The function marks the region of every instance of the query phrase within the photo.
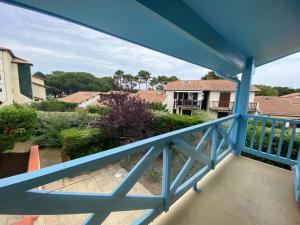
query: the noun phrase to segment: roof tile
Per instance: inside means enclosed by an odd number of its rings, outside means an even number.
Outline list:
[[[178,81],[172,81],[170,82],[165,86],[164,90],[169,91],[176,91],[174,90],[181,91],[197,91],[201,90],[206,91],[228,91],[232,92],[235,91],[235,86],[236,86],[234,82],[226,80],[176,80]],[[252,86],[252,91],[260,91],[256,86]]]
[[[136,94],[137,96],[142,99],[146,101],[144,102],[155,103],[163,103],[164,99],[165,101],[166,96],[164,92],[165,91],[156,91],[152,90],[144,91],[146,90],[141,90],[137,93]]]
[[[254,101],[258,102],[258,112],[262,114],[273,116],[300,116],[300,99],[298,100],[288,98],[284,98],[275,96],[256,96]]]
[[[92,98],[100,94],[102,92],[86,91],[81,91],[74,93],[64,97],[59,100],[61,100],[65,102],[74,103],[80,103]]]

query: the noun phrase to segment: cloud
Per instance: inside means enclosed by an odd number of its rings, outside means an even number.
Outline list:
[[[4,46],[12,49],[18,56],[28,60],[34,64],[33,71],[39,70],[48,73],[55,70],[78,71],[84,71],[93,73],[100,76],[109,75],[113,74],[117,69],[121,69],[128,73],[136,74],[141,69],[149,70],[153,75],[175,75],[182,79],[198,79],[210,70],[175,58],[102,33],[71,23],[41,14],[23,9],[0,3],[0,25],[1,29],[0,46]],[[261,83],[271,85],[282,85],[300,87],[300,52],[256,69],[256,73],[253,79],[254,83]]]

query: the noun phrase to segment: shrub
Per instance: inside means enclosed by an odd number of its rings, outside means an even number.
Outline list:
[[[86,108],[88,113],[95,114],[97,113],[100,114],[100,107],[98,106],[93,105],[89,105],[90,106],[86,106],[88,107]]]
[[[286,157],[291,135],[291,130],[290,128],[286,128],[284,134],[283,142],[282,147],[281,156]],[[276,154],[280,138],[281,130],[277,127],[274,132],[272,144],[271,148],[271,152],[272,154]],[[300,147],[300,136],[296,133],[292,150],[291,158],[295,160],[297,157],[298,150]],[[262,150],[262,151],[266,151],[268,148],[269,141],[269,137],[271,133],[271,129],[270,127],[266,127],[265,129],[265,133],[263,141]],[[262,126],[257,126],[256,128],[255,139],[253,148],[258,150],[259,146],[259,143],[262,130]],[[251,138],[253,126],[250,123],[248,126],[246,140],[246,146],[249,147],[250,145]]]
[[[34,142],[42,147],[48,146],[55,147],[61,147],[62,145],[61,137],[60,132],[65,129],[76,128],[80,129],[89,127],[91,123],[93,123],[100,116],[97,114],[88,114],[85,110],[81,110],[76,112],[43,112],[41,111],[37,112],[38,116],[38,120]]]
[[[106,137],[122,141],[124,143],[130,142],[147,137],[149,134],[149,130],[147,130],[147,125],[150,123],[152,115],[150,111],[146,109],[144,101],[136,97],[131,96],[127,93],[114,92],[107,94],[102,94],[100,97],[100,103],[110,108],[110,111],[104,115],[95,123],[95,127],[101,128],[104,130]]]
[[[108,107],[102,107],[91,105],[87,107],[87,112],[93,114],[98,114],[103,115],[109,112],[110,110],[110,108]]]
[[[61,131],[62,141],[63,145],[62,146],[62,151],[66,154],[72,159],[95,153],[101,151],[102,149],[103,140],[104,138],[102,130],[95,128],[80,129],[76,129],[72,128],[74,129],[68,129]]]
[[[0,152],[7,149],[11,149],[16,141],[24,141],[30,138],[34,131],[36,126],[37,116],[36,112],[34,110],[16,105],[11,106],[7,106],[0,109]]]
[[[51,99],[49,100],[48,100],[40,102],[32,102],[30,105],[30,107],[38,111],[59,112],[63,112],[74,111],[77,106],[77,104],[75,103],[69,103],[65,102],[55,99]]]
[[[212,114],[204,110],[193,110],[193,117],[198,117],[202,119],[202,120],[206,122],[207,121],[213,120],[215,119]]]
[[[151,110],[160,111],[168,112],[167,107],[167,106],[168,105],[164,104],[158,102],[156,103],[146,103],[146,108]]]
[[[206,122],[206,118],[202,118],[199,116],[191,116],[185,115],[173,114],[162,112],[153,112],[153,116],[152,120],[150,124],[150,127],[154,135],[158,135],[164,133],[190,126],[205,122]]]

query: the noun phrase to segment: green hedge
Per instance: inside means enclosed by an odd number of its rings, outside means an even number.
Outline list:
[[[284,134],[283,144],[282,147],[281,156],[286,157],[289,144],[291,135],[291,130],[290,128],[286,128]],[[271,152],[272,154],[276,154],[280,138],[281,129],[277,127],[276,127],[273,138]],[[297,154],[300,147],[300,138],[299,134],[296,134],[293,147],[292,149],[292,153],[291,157],[292,159],[296,159],[297,158]],[[264,151],[268,150],[269,138],[271,132],[271,128],[266,126],[264,139],[263,141],[262,150]],[[254,148],[257,149],[259,148],[259,144],[260,136],[262,131],[262,127],[261,126],[257,126],[255,135]],[[251,138],[253,126],[250,123],[248,126],[246,140],[246,147],[249,147],[250,145]]]
[[[62,147],[62,151],[72,159],[81,157],[98,152],[102,150],[104,137],[102,130],[95,128],[90,128],[86,129],[68,129],[61,131],[62,143],[63,143]]]
[[[153,103],[146,103],[146,108],[152,110],[159,111],[168,112],[167,107],[167,105],[165,104],[163,104],[159,102],[155,102]]]
[[[0,151],[2,151],[13,148],[15,141],[24,141],[28,139],[33,135],[36,125],[37,119],[37,115],[35,111],[31,109],[15,105],[7,106],[0,109]]]
[[[49,100],[48,100],[40,102],[32,102],[30,105],[30,107],[38,111],[59,112],[65,112],[74,111],[77,106],[77,104],[75,103],[69,103],[65,102],[55,99],[51,99]]]
[[[88,113],[94,114],[98,114],[102,115],[105,114],[110,111],[110,108],[108,107],[101,107],[93,105],[89,106],[86,109]]]
[[[45,112],[39,111],[37,112],[38,118],[35,137],[34,138],[34,143],[38,144],[42,147],[61,147],[62,145],[61,137],[60,132],[65,129],[76,128],[82,129],[91,126],[89,125],[99,118],[100,114],[90,114],[85,112],[87,111],[84,110],[76,112]]]
[[[164,112],[153,112],[153,118],[150,125],[149,124],[150,128],[154,135],[158,135],[186,127],[202,123],[207,121],[206,118],[202,118],[201,116],[190,116],[186,115],[172,114]]]

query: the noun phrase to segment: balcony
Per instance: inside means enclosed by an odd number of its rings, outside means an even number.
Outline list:
[[[179,108],[177,107],[186,108],[200,108],[201,106],[202,101],[198,100],[184,99],[174,99],[174,105],[173,103],[174,107],[172,108]]]
[[[188,224],[197,224],[202,219],[207,225],[224,224],[283,224],[296,225],[300,218],[300,209],[296,202],[299,198],[300,185],[299,172],[300,164],[294,144],[296,136],[296,127],[300,122],[296,121],[249,115],[245,117],[236,114],[220,119],[153,137],[106,151],[42,169],[37,171],[6,178],[0,181],[0,214],[29,215],[90,214],[82,224],[96,224],[105,223],[107,218],[111,213],[118,212],[126,215],[126,211],[144,210],[144,214],[137,219],[130,214],[123,218],[132,219],[133,224],[147,224],[155,219],[154,224]],[[139,154],[140,158],[128,172],[124,172],[124,178],[119,179],[114,185],[105,186],[110,189],[103,192],[103,187],[95,189],[89,189],[91,182],[95,185],[99,182],[99,169],[103,168],[109,172],[108,165],[135,154]],[[157,161],[162,162],[161,190],[160,194],[141,193],[133,191],[147,168]],[[69,183],[73,176],[93,170],[85,175],[83,179],[75,180],[75,185],[81,183],[83,189],[79,191],[69,186],[60,188],[52,187],[50,183],[66,179],[62,183]],[[240,151],[252,157],[258,157],[285,165],[286,168],[293,168],[294,172],[240,156]],[[239,126],[243,121],[247,123],[248,131],[242,142],[242,148],[237,149],[238,144],[237,132],[241,132]],[[174,166],[179,164],[176,157],[181,154],[184,158],[178,170],[174,170]],[[106,180],[115,180],[112,173]],[[285,123],[290,123],[292,128],[286,128]],[[278,140],[278,146],[273,144],[274,140]],[[83,183],[86,179],[94,179],[89,182]],[[283,144],[287,139],[288,134],[288,145]],[[158,217],[164,211],[169,212]],[[189,191],[191,187],[196,193]],[[45,190],[39,190],[42,185]],[[144,190],[142,187],[135,190]],[[270,131],[267,137],[266,132]]]
[[[232,112],[234,106],[234,102],[220,101],[211,101],[210,104],[210,109],[213,110],[220,112]],[[255,102],[249,102],[248,108],[248,112],[256,112],[257,107],[257,103]]]
[[[247,158],[230,155],[220,163],[218,167],[199,182],[198,186],[203,191],[199,194],[191,190],[175,203],[167,213],[164,213],[154,220],[153,225],[186,225],[184,224],[195,225],[203,224],[212,225],[222,225],[226,224],[231,225],[251,225],[255,224],[274,225],[294,225],[298,224],[300,217],[300,208],[295,202],[293,191],[293,172],[279,168],[257,161]]]

